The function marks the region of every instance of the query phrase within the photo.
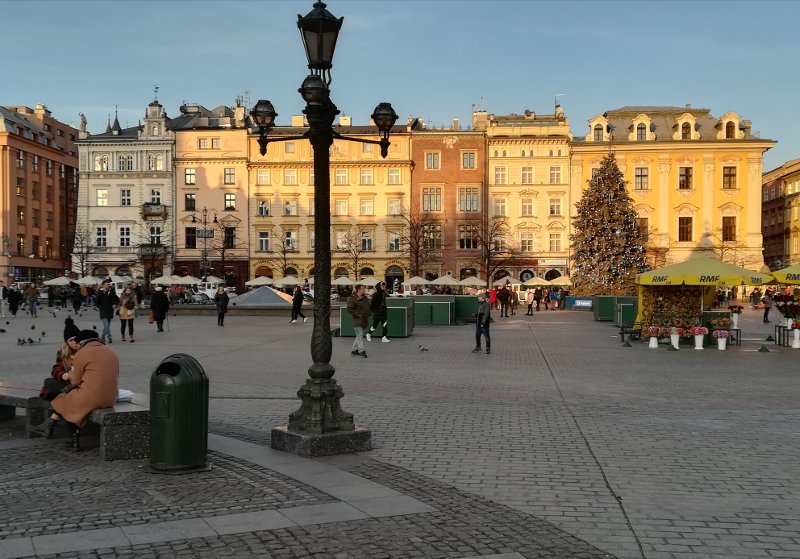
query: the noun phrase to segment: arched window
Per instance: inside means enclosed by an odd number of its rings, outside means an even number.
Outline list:
[[[109,160],[107,155],[94,155],[94,171],[108,171],[108,166]]]
[[[273,276],[273,272],[271,267],[267,266],[260,266],[256,269],[255,274],[255,276],[263,276],[272,278]]]
[[[131,171],[133,170],[134,166],[134,160],[133,155],[127,155],[126,158],[126,170]]]
[[[560,157],[562,154],[562,152],[560,148],[557,152],[557,155]]]
[[[647,138],[647,134],[646,125],[643,123],[639,123],[637,126],[637,132],[636,137],[637,141],[645,141]]]
[[[125,155],[120,155],[118,156],[117,165],[117,169],[120,170],[125,170],[126,168],[126,159]]]
[[[154,124],[151,129],[151,135],[153,136],[157,136],[159,133],[159,126],[156,124]]]
[[[505,149],[504,151],[503,149],[502,153],[502,157],[506,157],[507,154]]]
[[[691,139],[691,127],[690,123],[686,122],[684,122],[681,127],[681,138],[684,139]]]
[[[495,150],[494,153],[494,157],[498,157],[499,155],[499,154],[498,150]]]
[[[164,169],[164,158],[163,154],[160,154],[156,155],[156,170],[159,171],[163,171]]]
[[[551,148],[551,150],[549,150],[549,156],[551,156],[551,158],[554,154],[554,152]]]
[[[152,154],[148,154],[147,159],[147,168],[150,172],[151,171],[155,170],[155,156]]]
[[[603,129],[602,125],[598,124],[594,126],[594,141],[602,141],[603,139]]]
[[[726,124],[725,131],[725,137],[729,139],[731,139],[735,138],[735,126],[734,122],[730,121],[729,120]]]
[[[335,268],[334,275],[336,278],[341,277],[348,277],[349,275],[348,269],[344,267]]]

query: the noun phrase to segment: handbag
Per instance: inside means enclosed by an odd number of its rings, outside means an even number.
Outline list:
[[[59,394],[68,392],[72,386],[69,382],[49,377],[43,381],[44,391],[43,398],[48,401],[51,401],[56,398]]]
[[[153,324],[155,321],[154,315],[153,311],[150,311],[149,314],[148,318],[148,322],[149,324]]]

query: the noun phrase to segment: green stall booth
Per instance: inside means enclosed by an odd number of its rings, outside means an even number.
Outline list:
[[[615,311],[615,325],[618,327],[629,326],[635,323],[638,312],[638,297],[632,296],[616,296]]]
[[[455,319],[455,302],[456,296],[452,295],[423,295],[414,297],[414,310],[413,317],[415,325],[451,325]]]
[[[412,334],[414,325],[413,316],[413,305],[410,299],[400,298],[387,298],[387,309],[388,331],[387,335],[390,339],[407,337]],[[340,307],[340,337],[354,337],[355,335],[352,316],[348,312],[346,307]],[[368,326],[372,326],[372,317],[369,318]],[[380,329],[381,335],[384,334]]]
[[[618,296],[595,296],[593,299],[593,305],[594,321],[611,321],[615,320],[616,308]]]
[[[474,322],[478,306],[477,295],[455,295],[455,312],[454,316],[456,322],[464,323],[469,322]]]

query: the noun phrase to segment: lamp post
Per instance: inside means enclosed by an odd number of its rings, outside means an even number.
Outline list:
[[[274,428],[272,434],[272,447],[307,456],[314,456],[371,449],[370,432],[355,428],[352,414],[342,410],[338,403],[344,392],[333,378],[336,369],[331,365],[332,343],[330,328],[331,249],[330,244],[330,147],[335,139],[380,145],[383,158],[388,155],[390,131],[398,117],[389,103],[379,103],[371,116],[379,132],[380,140],[347,137],[333,130],[332,125],[339,111],[330,98],[332,60],[339,32],[344,18],[337,18],[328,11],[324,2],[316,1],[307,16],[298,16],[298,25],[306,52],[310,73],[304,80],[298,91],[306,102],[304,111],[310,128],[303,135],[268,137],[277,115],[273,106],[268,100],[259,100],[250,113],[258,129],[260,153],[265,156],[268,143],[304,138],[309,140],[313,149],[315,204],[314,229],[315,233],[314,268],[315,291],[314,298],[314,323],[311,342],[312,365],[308,369],[309,378],[298,394],[302,400],[301,408],[290,414],[288,425]]]
[[[207,243],[209,238],[214,238],[214,229],[208,229],[208,219],[209,213],[213,214],[213,224],[218,224],[217,210],[208,208],[204,206],[201,212],[202,226],[201,230],[196,231],[196,237],[203,238],[203,247],[201,253],[200,271],[201,279],[207,276],[210,266],[209,264]],[[192,212],[192,223],[198,223],[196,214]]]

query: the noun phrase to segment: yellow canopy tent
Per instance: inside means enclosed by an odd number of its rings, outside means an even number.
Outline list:
[[[772,272],[773,275],[779,283],[792,285],[796,285],[800,284],[800,264]]]

